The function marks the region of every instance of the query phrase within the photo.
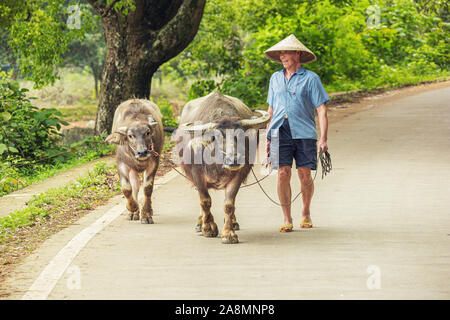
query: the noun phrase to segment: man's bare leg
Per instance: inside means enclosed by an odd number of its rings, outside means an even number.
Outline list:
[[[277,188],[279,199],[281,204],[290,204],[288,205],[283,205],[282,208],[284,216],[284,224],[291,223],[292,225],[291,208],[291,188],[290,184],[291,174],[291,167],[287,166],[282,166],[278,168],[278,183]]]
[[[311,175],[311,169],[309,168],[304,167],[300,167],[298,168],[297,168],[299,179],[300,179],[302,195],[303,207],[302,214],[302,218],[309,218],[310,220],[310,206],[314,191],[314,184]]]

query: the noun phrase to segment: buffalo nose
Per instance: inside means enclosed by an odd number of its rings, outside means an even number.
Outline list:
[[[148,150],[146,149],[141,149],[137,151],[137,155],[140,156],[145,156],[148,152]]]

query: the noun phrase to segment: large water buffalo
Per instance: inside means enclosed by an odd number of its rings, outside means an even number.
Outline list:
[[[113,123],[112,132],[105,141],[109,143],[117,144],[116,155],[117,153],[117,165],[122,191],[127,200],[127,206],[130,220],[137,220],[141,219],[141,223],[148,224],[153,223],[152,215],[153,213],[151,199],[155,175],[159,164],[159,156],[163,147],[164,137],[162,122],[162,116],[157,105],[150,101],[139,99],[132,99],[126,101],[119,105],[115,112]],[[138,194],[140,187],[139,173],[144,173],[143,193],[145,198],[140,214],[139,213]]]
[[[197,225],[197,230],[207,237],[217,237],[218,229],[210,210],[211,206],[211,198],[208,189],[225,189],[225,221],[221,235],[223,243],[238,243],[238,236],[234,233],[238,228],[235,216],[235,198],[242,182],[244,182],[249,173],[254,162],[258,140],[257,129],[264,127],[269,120],[270,116],[266,111],[259,111],[255,114],[239,99],[214,91],[208,95],[188,102],[183,109],[180,119],[180,126],[175,136],[177,143],[176,150],[178,154],[181,167],[188,178],[198,190],[202,212]],[[204,158],[207,154],[212,155],[208,159]]]

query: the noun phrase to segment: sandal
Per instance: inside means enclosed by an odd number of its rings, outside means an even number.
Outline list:
[[[286,233],[287,232],[291,232],[293,229],[293,225],[292,223],[288,223],[280,227],[280,232]]]
[[[312,226],[312,220],[309,218],[305,217],[305,219],[304,217],[300,224],[300,228],[312,228],[313,224]]]

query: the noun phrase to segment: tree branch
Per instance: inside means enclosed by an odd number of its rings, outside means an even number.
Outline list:
[[[90,5],[94,8],[99,15],[103,17],[106,16],[109,12],[119,0],[112,0],[111,3],[105,6],[106,1],[102,1],[99,3],[98,1],[94,0],[87,0]]]
[[[162,64],[175,56],[185,48],[193,39],[197,33],[203,13],[206,0],[184,0],[177,13],[158,33],[150,51],[151,55],[151,60]]]

